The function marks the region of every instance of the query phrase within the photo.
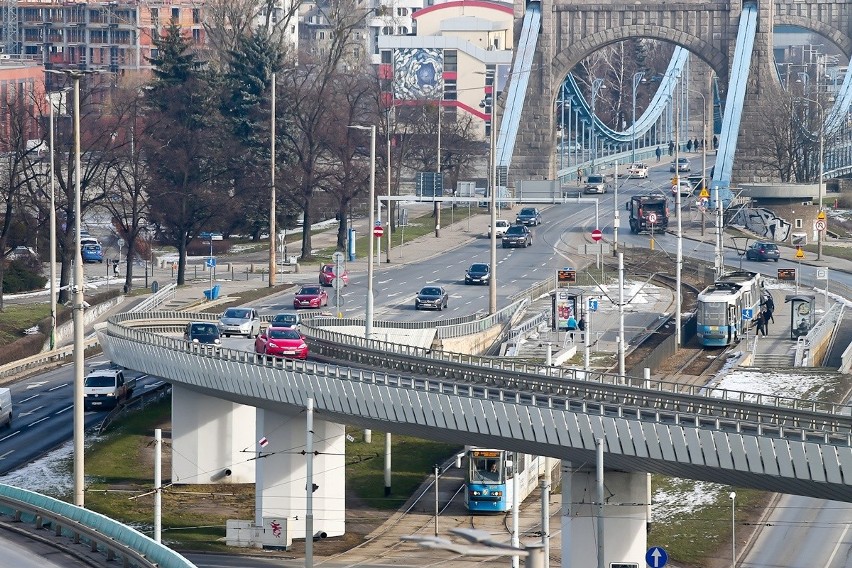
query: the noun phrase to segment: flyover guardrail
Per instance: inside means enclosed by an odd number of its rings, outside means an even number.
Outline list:
[[[391,384],[430,385],[441,392],[460,392],[487,391],[492,396],[545,401],[547,405],[591,407],[602,413],[667,415],[676,423],[684,421],[697,424],[708,421],[731,425],[739,431],[746,425],[758,431],[773,430],[780,436],[804,440],[832,440],[845,445],[852,445],[852,419],[843,405],[825,402],[745,392],[577,369],[561,368],[432,350],[345,335],[322,329],[311,329],[308,337],[312,352],[333,359],[337,364],[269,359],[249,352],[222,347],[202,350],[176,338],[164,336],[154,331],[157,317],[163,316],[169,323],[178,315],[190,320],[199,314],[160,313],[147,314],[144,328],[126,325],[143,314],[117,314],[109,319],[104,329],[110,336],[208,358],[277,368],[290,371],[362,382],[382,381]],[[346,367],[345,363],[354,363],[358,367]],[[401,375],[389,375],[390,370]]]
[[[151,568],[192,568],[196,566],[178,553],[135,530],[99,513],[47,496],[0,483],[0,513],[8,515],[13,521],[31,523],[36,529],[49,526],[55,537],[68,537],[72,543],[83,543],[89,546],[90,550],[102,552],[107,560],[115,561],[117,566]]]

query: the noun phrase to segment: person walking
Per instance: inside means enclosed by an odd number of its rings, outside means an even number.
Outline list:
[[[661,160],[662,151],[660,147],[658,146],[655,151],[657,162],[660,162]]]
[[[577,179],[578,185],[582,185],[583,177],[582,172],[582,168],[579,168],[578,166],[577,173]]]
[[[764,321],[763,312],[761,311],[758,315],[756,319],[756,334],[766,336],[765,325]]]
[[[687,152],[691,152],[692,150],[693,143],[691,139],[688,139],[686,146],[686,148]]]
[[[671,156],[673,155],[675,146],[673,141],[670,141],[668,147],[668,155]]]
[[[770,293],[767,292],[763,299],[761,303],[767,313],[768,319],[775,323],[773,314],[775,305],[774,306],[774,301]]]
[[[768,311],[768,310],[763,309],[765,310],[761,311],[760,316],[763,322],[764,336],[768,333],[768,328],[769,322],[771,315]]]

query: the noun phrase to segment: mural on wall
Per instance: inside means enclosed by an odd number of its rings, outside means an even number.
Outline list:
[[[395,49],[393,55],[394,75],[393,88],[395,100],[436,100],[443,97],[443,49],[418,48]]]
[[[764,208],[743,208],[737,212],[731,220],[732,223],[743,226],[763,239],[780,242],[788,241],[790,238],[792,227],[791,223],[778,216],[771,210]]]

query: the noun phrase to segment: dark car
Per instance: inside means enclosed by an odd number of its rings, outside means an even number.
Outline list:
[[[516,216],[516,223],[526,225],[530,225],[534,226],[542,224],[542,217],[540,211],[536,208],[529,207],[531,208],[522,208],[520,212]]]
[[[468,268],[465,275],[465,284],[488,284],[490,279],[490,265],[486,263],[475,263]]]
[[[184,333],[184,338],[187,342],[209,345],[218,345],[222,342],[218,326],[212,322],[191,322],[187,324]]]
[[[764,261],[774,260],[777,263],[780,257],[780,252],[776,244],[767,242],[758,241],[754,243],[747,249],[746,254],[747,260]]]
[[[430,308],[441,310],[448,307],[448,295],[445,289],[439,286],[425,286],[420,291],[415,298],[415,309]]]
[[[312,286],[304,286],[296,293],[293,304],[295,309],[302,308],[320,308],[328,304],[328,296],[327,292],[317,285]]]
[[[508,229],[502,238],[502,248],[517,247],[526,247],[532,245],[532,232],[524,225],[514,225]]]
[[[301,321],[301,318],[299,314],[295,312],[287,312],[276,314],[269,323],[269,327],[290,328],[298,328]]]

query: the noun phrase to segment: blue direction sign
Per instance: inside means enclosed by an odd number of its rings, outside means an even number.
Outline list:
[[[668,559],[668,555],[664,548],[660,547],[651,547],[646,553],[645,559],[647,564],[652,568],[663,568],[667,563]]]
[[[742,319],[746,320],[750,320],[754,318],[753,308],[745,308],[743,309],[742,310]]]
[[[216,265],[216,259],[214,258],[210,258],[206,259],[205,263],[207,267],[215,267]]]
[[[599,302],[597,298],[590,298],[589,301],[589,310],[593,312],[595,312],[598,310]]]

